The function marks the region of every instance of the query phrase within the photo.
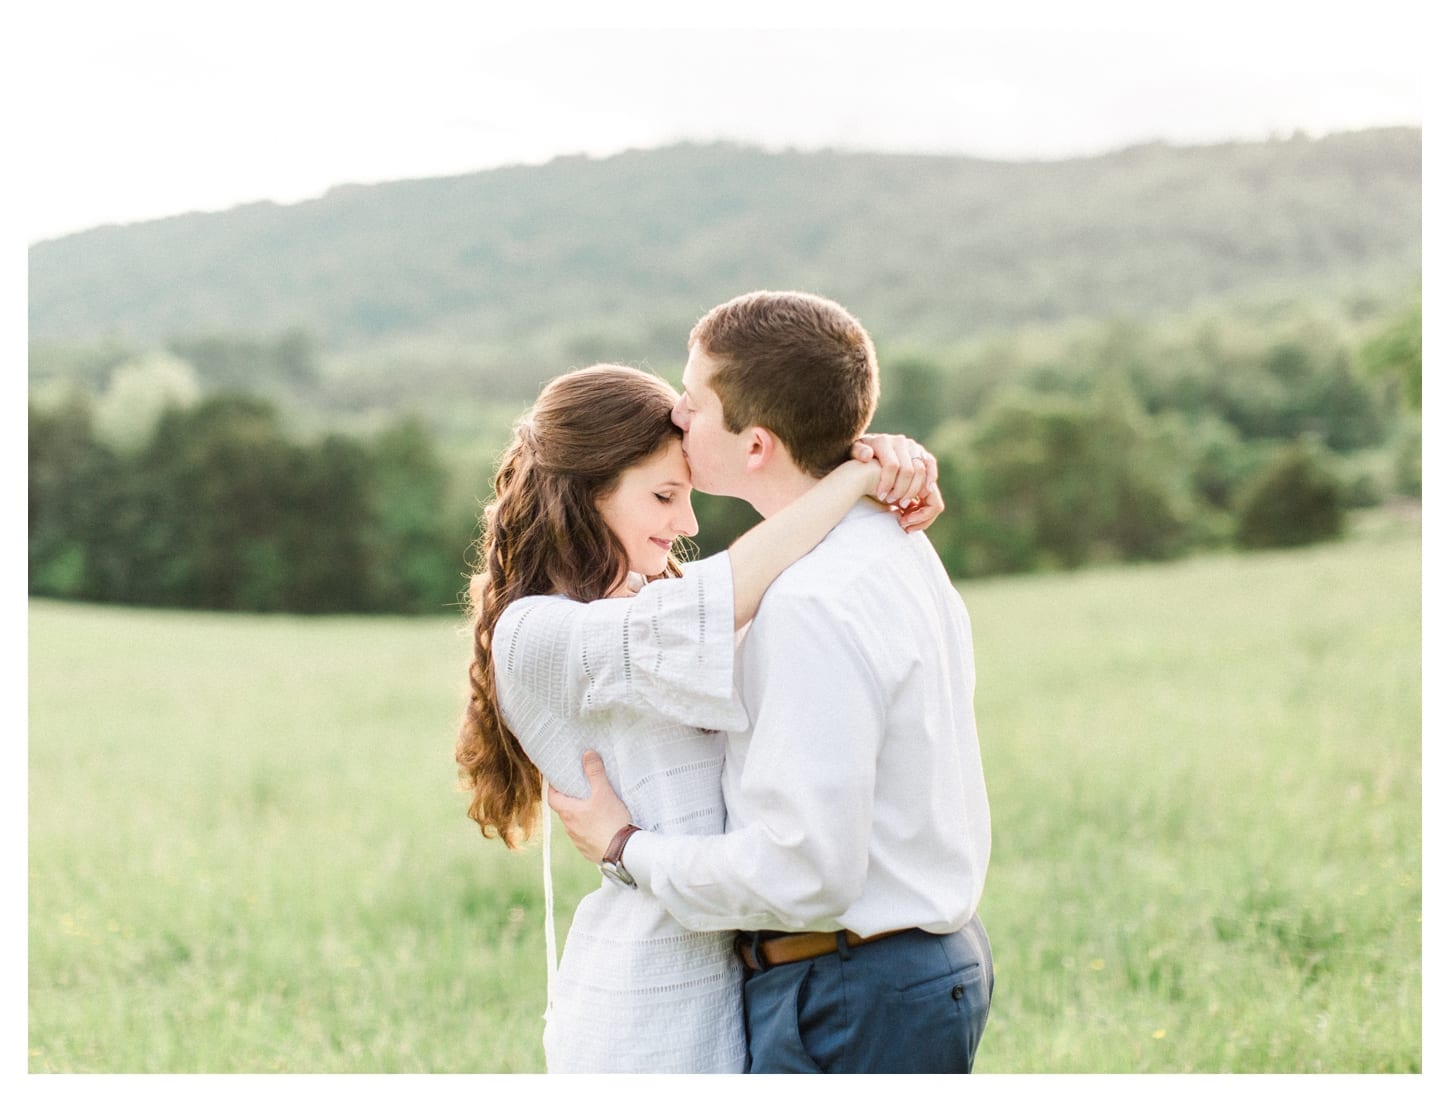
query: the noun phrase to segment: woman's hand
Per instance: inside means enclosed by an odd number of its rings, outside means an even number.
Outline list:
[[[858,461],[880,464],[880,474],[873,495],[896,510],[903,529],[910,532],[926,529],[945,509],[937,484],[938,469],[935,457],[917,442],[899,434],[866,434],[853,446],[852,457]]]

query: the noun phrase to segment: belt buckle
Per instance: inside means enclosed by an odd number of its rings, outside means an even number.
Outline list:
[[[740,931],[736,938],[736,948],[746,966],[756,972],[763,973],[769,970],[773,965],[760,953],[761,937],[761,931]]]

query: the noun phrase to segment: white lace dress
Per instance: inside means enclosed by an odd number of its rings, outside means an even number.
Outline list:
[[[720,784],[724,753],[722,730],[744,730],[747,719],[733,687],[733,590],[728,560],[723,553],[689,566],[685,578],[654,581],[633,597],[581,604],[561,597],[532,597],[515,602],[502,614],[492,637],[501,712],[551,786],[573,796],[589,794],[579,759],[586,748],[600,751],[610,780],[640,827],[664,833],[720,834],[726,819]],[[545,1053],[549,1072],[742,1072],[746,1060],[739,965],[729,932],[690,932],[681,926],[649,895],[600,878],[602,886],[581,900],[569,930],[544,1031]]]

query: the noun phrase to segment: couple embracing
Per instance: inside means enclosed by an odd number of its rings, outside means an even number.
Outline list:
[[[497,474],[472,591],[474,661],[456,756],[479,828],[512,846],[530,834],[547,799],[577,847],[603,870],[602,886],[579,903],[552,988],[543,1041],[550,1072],[970,1072],[994,983],[988,938],[976,914],[989,858],[990,822],[973,712],[974,660],[967,612],[922,530],[941,512],[934,458],[905,437],[864,435],[880,392],[875,352],[865,328],[838,303],[805,293],[752,292],[714,308],[692,329],[682,396],[648,373],[603,364],[554,379],[518,425]],[[685,566],[675,558],[675,540],[696,533],[690,489],[745,499],[764,519],[723,552]]]

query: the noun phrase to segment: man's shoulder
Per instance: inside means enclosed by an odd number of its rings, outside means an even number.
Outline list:
[[[902,531],[894,514],[865,504],[856,507],[819,545],[782,573],[766,594],[761,611],[771,603],[797,602],[850,604],[872,591],[899,586],[902,575],[916,572],[916,568],[907,566],[923,554],[934,557],[934,551],[921,534],[909,535]]]

